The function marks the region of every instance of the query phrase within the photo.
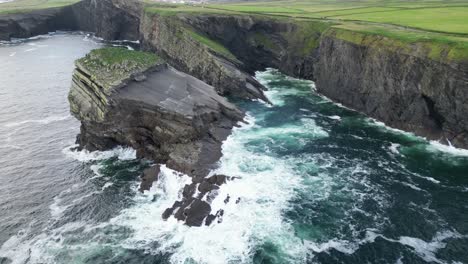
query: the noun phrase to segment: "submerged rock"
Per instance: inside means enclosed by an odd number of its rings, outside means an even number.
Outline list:
[[[127,50],[118,48],[107,48],[93,51],[85,57],[77,61],[69,97],[72,114],[81,121],[81,132],[77,139],[79,146],[91,150],[105,150],[120,145],[130,146],[136,149],[138,157],[150,159],[158,163],[165,163],[168,167],[193,177],[196,183],[205,181],[204,177],[214,168],[221,155],[221,143],[230,133],[233,126],[243,118],[243,113],[225,99],[217,94],[213,87],[193,77],[172,68],[154,54]],[[176,217],[190,225],[199,225],[201,216],[207,216],[210,212],[209,204],[197,197],[191,197],[195,193],[188,187],[180,204],[182,209]],[[156,179],[159,172],[159,165],[145,171],[140,191],[148,190]],[[226,180],[223,176],[207,180],[200,188],[200,193],[207,193]]]
[[[144,170],[141,179],[140,188],[140,192],[143,192],[149,190],[152,186],[154,182],[158,180],[160,171],[160,165],[154,165]]]

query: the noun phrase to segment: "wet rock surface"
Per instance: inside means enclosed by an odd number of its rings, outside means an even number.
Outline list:
[[[141,181],[139,191],[142,192],[147,191],[152,187],[154,182],[156,182],[159,178],[160,169],[160,165],[153,165],[143,171],[143,175],[141,177]]]
[[[235,180],[235,177],[231,177],[224,175],[213,175],[208,177],[195,177],[192,183],[185,186],[183,190],[183,196],[182,200],[175,202],[171,208],[166,209],[163,214],[163,218],[166,219],[172,215],[177,219],[182,221],[191,226],[210,225],[215,220],[222,223],[222,216],[223,214],[222,210],[214,212],[212,212],[211,203],[218,195],[218,191],[221,185],[231,180]]]

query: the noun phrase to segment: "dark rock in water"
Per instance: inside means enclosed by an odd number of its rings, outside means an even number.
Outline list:
[[[160,165],[154,165],[149,168],[145,169],[141,178],[140,189],[139,188],[140,192],[142,192],[148,190],[152,187],[153,183],[158,180],[158,178],[160,171]]]
[[[187,198],[182,204],[178,211],[174,215],[175,218],[179,220],[184,221],[187,225],[192,226],[202,226],[203,222],[206,217],[211,211],[211,206],[206,202],[199,199],[191,198]]]
[[[218,175],[214,175],[207,179],[208,182],[212,184],[215,184],[219,186],[225,183],[229,179],[231,179],[232,178],[225,175],[217,174]]]
[[[190,225],[198,226],[202,225],[205,219],[205,225],[210,225],[213,221],[215,219],[223,215],[219,211],[216,215],[211,214],[211,208],[210,203],[215,199],[218,194],[217,190],[219,189],[221,185],[234,178],[223,175],[214,175],[208,178],[202,177],[196,177],[193,179],[193,183],[189,184],[184,187],[182,200],[174,203],[172,207],[167,209],[163,214],[163,218],[166,219],[170,217],[175,211],[174,217],[179,220],[184,221]],[[198,210],[194,210],[195,207]]]
[[[211,214],[206,217],[205,224],[206,225],[208,226],[212,224],[215,219],[217,219],[217,222],[220,223],[221,223],[223,218],[224,212],[224,211],[225,210],[221,209],[217,211],[215,215]]]

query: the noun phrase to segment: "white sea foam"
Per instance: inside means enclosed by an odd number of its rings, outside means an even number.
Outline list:
[[[356,243],[350,243],[349,241],[336,239],[334,239],[321,243],[317,243],[310,241],[306,241],[306,246],[311,250],[314,252],[318,253],[323,252],[327,252],[332,249],[334,249],[340,252],[347,254],[351,254],[355,252],[359,247],[360,246]]]
[[[392,153],[396,154],[400,154],[398,150],[398,148],[402,145],[395,143],[391,143],[390,147],[389,145],[389,149]]]
[[[332,115],[334,116],[326,116],[329,118],[333,120],[341,120],[341,117],[336,115]]]
[[[112,186],[113,185],[115,184],[111,182],[107,182],[102,186],[101,191],[103,191],[108,188]]]
[[[58,219],[62,216],[65,211],[73,206],[77,205],[85,199],[94,195],[97,195],[101,193],[109,186],[104,185],[100,190],[93,191],[80,196],[65,204],[63,204],[63,196],[71,192],[72,190],[77,188],[77,185],[62,192],[54,198],[54,201],[49,207],[51,214],[52,218],[57,219]]]
[[[422,189],[413,184],[405,182],[399,182],[402,184],[408,187],[417,191],[423,191]]]
[[[78,145],[73,145],[73,146],[65,148],[63,151],[64,154],[72,158],[82,162],[88,162],[92,161],[108,159],[114,157],[116,157],[121,160],[129,160],[136,159],[136,152],[134,149],[127,147],[123,147],[119,146],[111,150],[105,151],[95,151],[91,152],[87,150],[82,150],[80,151],[76,150],[72,150]]]
[[[407,236],[402,236],[397,239],[391,239],[384,236],[371,231],[366,232],[366,239],[360,242],[362,244],[372,242],[374,242],[377,237],[379,237],[393,243],[399,243],[409,247],[418,255],[424,260],[428,262],[443,263],[448,263],[444,261],[437,258],[436,255],[437,251],[446,247],[446,243],[445,240],[452,238],[464,238],[468,237],[460,234],[456,232],[447,230],[445,231],[437,232],[433,238],[428,242],[421,239]]]
[[[333,249],[346,254],[353,254],[359,247],[368,243],[374,243],[377,238],[383,239],[389,242],[396,243],[406,246],[423,259],[428,262],[432,262],[444,264],[449,263],[436,257],[438,250],[445,248],[446,244],[445,240],[452,238],[461,238],[468,237],[452,231],[447,231],[437,232],[433,238],[428,242],[421,239],[407,236],[402,236],[397,239],[392,239],[376,232],[376,230],[369,229],[366,233],[365,238],[356,240],[340,240],[335,238],[322,243],[315,243],[307,241],[306,245],[311,250],[318,253],[323,252],[327,252]]]
[[[181,176],[163,166],[160,178],[155,186],[151,188],[149,192],[137,196],[137,206],[130,208],[114,219],[112,223],[131,227],[134,231],[133,236],[126,241],[126,247],[135,248],[145,248],[150,251],[173,253],[171,257],[171,263],[184,263],[188,261],[193,261],[197,263],[229,263],[230,261],[244,263],[250,261],[253,253],[252,249],[269,241],[274,241],[280,248],[285,257],[285,262],[305,262],[307,250],[295,235],[293,230],[289,223],[283,220],[281,211],[289,207],[289,199],[295,195],[295,188],[299,188],[301,180],[286,161],[263,154],[250,152],[246,147],[246,143],[253,139],[263,137],[257,133],[254,118],[247,116],[248,123],[239,128],[234,129],[233,134],[223,143],[223,156],[220,163],[220,168],[215,173],[228,174],[238,178],[221,186],[215,199],[212,204],[212,213],[223,208],[224,214],[222,223],[214,223],[209,226],[190,228],[177,221],[172,217],[165,221],[160,218],[163,211],[179,199],[184,185],[190,183],[190,179],[186,176]],[[163,245],[157,249],[150,247],[156,241]],[[230,200],[226,205],[224,201],[229,194]],[[153,203],[153,196],[157,198]]]
[[[434,151],[435,150],[444,152],[456,156],[463,156],[468,157],[468,151],[467,149],[463,149],[457,148],[453,146],[449,145],[445,145],[437,141],[430,141],[430,145],[426,148],[430,151]]]
[[[285,97],[292,95],[309,95],[311,94],[310,90],[300,90],[289,87],[281,87],[277,89],[271,89],[271,88],[264,92],[270,101],[274,106],[283,106],[285,103]],[[256,79],[263,84],[268,85],[268,81],[272,78],[274,73],[278,71],[270,68],[263,72],[256,72]],[[312,81],[293,78],[294,77],[284,77],[290,80],[299,84],[303,84],[308,85],[312,88],[314,85]]]
[[[32,119],[15,122],[13,122],[5,124],[5,127],[16,127],[31,123],[36,124],[49,124],[55,122],[63,121],[68,119],[71,118],[71,115],[60,116],[56,115],[58,116],[49,116],[42,119]]]

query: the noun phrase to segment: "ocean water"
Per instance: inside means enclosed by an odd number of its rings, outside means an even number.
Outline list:
[[[192,181],[189,177],[162,166],[161,179],[146,193],[138,193],[138,177],[149,162],[136,159],[133,149],[119,148],[104,152],[71,151],[80,123],[69,115],[67,97],[74,60],[104,44],[81,34],[57,34],[0,46],[0,173],[0,263],[288,263],[468,263],[468,151],[450,147],[390,128],[361,114],[334,103],[316,93],[313,82],[291,78],[272,69],[257,73],[256,78],[268,87],[267,95],[274,105],[253,101],[235,101],[248,114],[245,121],[223,144],[223,156],[215,172],[237,177],[221,187],[212,205],[214,209],[224,209],[223,221],[207,227],[188,227],[172,218],[162,221],[161,213],[181,196],[183,186]]]

